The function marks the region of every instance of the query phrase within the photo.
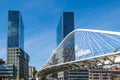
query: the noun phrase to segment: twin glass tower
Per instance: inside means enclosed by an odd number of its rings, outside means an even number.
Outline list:
[[[28,80],[28,71],[29,63],[28,65],[29,61],[29,56],[24,50],[24,28],[22,18],[20,11],[8,11],[8,25],[7,40],[7,64],[13,64],[15,67],[15,73],[13,74],[16,74],[14,77],[14,80]],[[12,80],[13,78],[9,79]]]
[[[57,39],[56,37],[57,41],[57,45],[59,45],[64,38],[71,32],[74,30],[74,12],[63,12],[61,16],[60,20],[57,27]],[[74,43],[74,34],[70,42],[69,40],[69,43],[65,43],[63,44],[63,48],[60,49],[60,51],[57,51],[59,52],[57,53],[62,55],[62,57],[55,58],[58,60],[54,60],[58,62],[56,63],[62,63],[71,61],[75,60],[75,56]],[[63,72],[58,72],[56,75],[58,80],[73,80],[77,79],[73,77],[77,77],[75,76],[70,74],[72,73],[76,74],[76,71],[61,71]],[[67,56],[64,55],[67,54]]]

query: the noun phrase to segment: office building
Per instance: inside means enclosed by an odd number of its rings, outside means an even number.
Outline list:
[[[0,80],[15,80],[16,78],[16,73],[15,66],[12,64],[4,64],[0,65]]]
[[[118,67],[119,66],[114,66],[108,69],[108,71],[112,73],[112,80],[120,80],[120,66]]]
[[[1,58],[0,61],[0,66],[3,64],[5,64],[5,60],[4,62]],[[0,80],[2,80],[2,76],[0,74]],[[1,69],[0,68],[0,70],[1,70]]]
[[[8,28],[7,43],[7,48],[11,48],[18,47],[22,49],[23,51],[24,49],[24,27],[21,14],[20,11],[8,11]]]
[[[67,80],[89,80],[89,70],[87,69],[81,69],[77,70],[73,70],[69,71],[69,77],[68,75],[69,79]]]
[[[68,34],[74,30],[74,12],[63,12],[60,19],[58,24],[57,28],[56,32],[57,30],[56,34],[57,32],[57,39],[56,37],[57,41],[57,47],[61,42]]]
[[[28,68],[29,63],[28,65],[29,61],[29,56],[24,50],[24,27],[21,14],[20,11],[8,11],[8,27],[7,42],[7,64],[11,64],[15,65],[16,71],[17,71],[16,74],[16,79],[14,80],[28,80],[28,72],[29,66]]]
[[[35,67],[31,66],[29,66],[29,80],[35,80],[35,76],[37,71],[36,71]]]
[[[59,23],[57,27],[57,47],[61,42],[68,34],[74,30],[74,13],[72,12],[63,12],[59,21]],[[56,55],[56,56],[54,61],[58,61],[55,63],[62,63],[70,61],[75,60],[75,56],[74,45],[74,35],[72,35],[71,39],[67,40],[69,42],[65,42],[62,46],[64,46],[57,52],[60,54]],[[58,72],[57,76],[58,80],[69,80],[69,79],[73,80],[72,75],[71,76],[69,75],[71,71],[65,71],[63,72]],[[74,73],[74,71],[71,72]]]
[[[104,68],[98,69],[100,68],[96,69],[98,68],[89,69],[89,80],[120,80],[120,68],[119,68],[115,66],[113,66],[113,67],[105,69]]]
[[[112,73],[106,69],[97,69],[93,68],[95,69],[89,69],[89,80],[113,80],[112,77]]]

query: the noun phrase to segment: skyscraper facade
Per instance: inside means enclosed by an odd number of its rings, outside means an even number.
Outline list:
[[[22,49],[23,51],[24,49],[24,28],[23,24],[22,17],[19,11],[9,11],[8,14],[8,38],[6,39],[8,39],[7,43],[7,47],[10,48],[18,47]]]
[[[57,30],[57,45],[59,45],[64,38],[71,32],[74,30],[74,13],[72,12],[63,12],[58,25]],[[57,61],[56,59],[57,63],[62,63],[74,60],[75,58],[74,43],[74,35],[73,35],[70,41],[68,42],[70,43],[64,43],[62,48],[58,51],[58,54],[62,56],[63,57],[59,58],[61,56],[58,56]],[[58,78],[58,80],[69,80],[70,75],[70,71],[66,71],[62,72],[58,72],[57,76]]]
[[[57,47],[61,42],[68,34],[74,30],[74,13],[72,12],[63,12],[58,25],[57,30]],[[64,60],[60,60],[60,62],[59,61],[58,59],[58,63],[72,61],[73,60],[75,59],[74,42],[74,35],[72,35],[72,36],[68,41],[67,39],[67,43],[66,41],[62,46],[64,46],[58,51],[60,55],[60,52],[63,56],[64,54],[63,59]],[[67,56],[65,56],[66,53]],[[69,56],[68,54],[69,52]]]
[[[20,11],[8,11],[8,27],[7,42],[7,64],[11,64],[15,65],[16,71],[18,72],[16,72],[17,74],[15,80],[22,80],[20,79],[24,80],[28,80],[28,69],[29,69],[28,67],[29,63],[28,65],[29,61],[29,56],[24,50],[24,28],[22,18]]]
[[[62,40],[71,32],[74,30],[74,13],[72,12],[63,12],[59,21],[59,23],[57,27],[57,33],[56,31],[57,35],[57,39],[56,37],[57,41],[57,45],[59,45]]]

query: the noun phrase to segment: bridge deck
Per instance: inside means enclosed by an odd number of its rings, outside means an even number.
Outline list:
[[[111,53],[98,56],[87,58],[80,60],[76,61],[72,61],[64,63],[53,65],[43,68],[39,71],[38,76],[38,77],[43,78],[41,77],[45,77],[50,74],[56,72],[68,70],[75,70],[79,69],[90,68],[101,67],[105,65],[120,64],[120,61],[117,60],[120,60],[120,52],[113,52],[115,53]]]

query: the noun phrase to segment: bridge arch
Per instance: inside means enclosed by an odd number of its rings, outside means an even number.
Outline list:
[[[98,36],[96,35],[101,34],[103,34],[112,36],[111,38],[108,36],[111,40],[112,38],[114,36],[115,36],[119,37],[120,40],[120,33],[120,32],[109,31],[101,30],[84,29],[77,29],[68,34],[58,46],[52,54],[51,56],[46,63],[41,69],[38,74],[38,75],[43,77],[44,75],[44,77],[52,72],[55,72],[63,70],[67,70],[71,69],[69,70],[74,70],[74,68],[80,69],[78,68],[84,68],[82,67],[84,62],[85,64],[86,62],[90,64],[87,64],[87,67],[92,67],[96,65],[96,63],[99,63],[101,67],[101,65],[105,65],[104,62],[104,58],[106,58],[110,63],[108,63],[108,64],[112,63],[110,64],[115,63],[113,62],[118,63],[120,62],[116,62],[115,61],[114,57],[111,56],[116,55],[117,55],[118,58],[120,53],[119,50],[115,51],[114,53],[113,49],[111,53],[110,51],[108,54],[94,56],[83,59],[70,61],[71,62],[65,62],[57,64],[51,64],[51,60],[53,60],[54,55],[58,53],[55,53],[62,47],[60,46],[64,46],[62,45],[66,43],[64,42],[69,42],[69,39],[71,42],[70,37],[73,36],[74,38],[75,33],[78,33],[83,32],[87,33],[88,36],[88,32],[91,33],[98,33],[94,35]],[[102,46],[102,44],[100,45],[95,41],[93,41],[98,47],[101,46]],[[110,48],[111,45],[110,44],[112,41],[110,43],[106,43]],[[89,52],[92,50],[87,50],[85,51]],[[114,44],[115,42],[115,41],[118,42],[118,39],[117,41],[115,39]],[[70,68],[71,66],[69,65],[72,65],[72,68]],[[105,42],[103,39],[104,44]],[[120,47],[119,43],[118,46]],[[85,34],[84,37],[86,37]],[[79,64],[82,63],[82,65]],[[86,65],[83,66],[86,67]],[[95,65],[92,65],[93,64]]]

